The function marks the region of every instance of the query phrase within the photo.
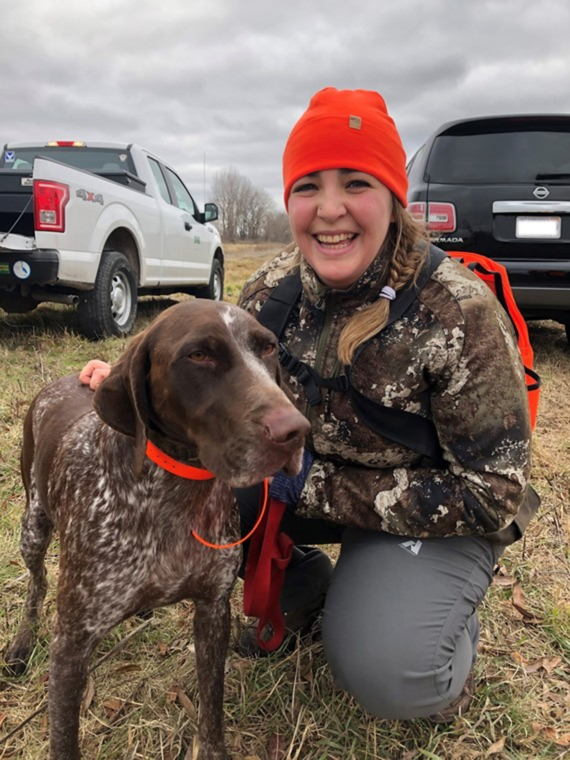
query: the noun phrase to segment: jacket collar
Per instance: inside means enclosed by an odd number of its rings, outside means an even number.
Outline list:
[[[346,290],[339,290],[326,286],[318,277],[314,270],[305,259],[301,257],[300,272],[304,293],[308,300],[318,309],[324,309],[327,297],[331,298],[344,308],[357,308],[361,309],[369,305],[378,299],[380,291],[386,280],[388,269],[388,260],[383,257],[380,252],[357,281]]]

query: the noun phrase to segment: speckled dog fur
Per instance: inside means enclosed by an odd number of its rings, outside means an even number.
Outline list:
[[[25,420],[22,471],[28,502],[22,523],[21,551],[31,575],[23,622],[5,657],[12,671],[23,672],[34,645],[35,632],[47,586],[44,559],[54,528],[59,531],[60,553],[56,624],[52,642],[49,687],[50,751],[52,760],[75,760],[80,757],[78,742],[79,708],[92,650],[112,627],[140,610],[147,610],[189,598],[195,601],[194,631],[200,700],[199,760],[226,759],[223,735],[223,679],[230,624],[229,599],[240,562],[240,547],[218,550],[201,545],[191,534],[192,530],[215,544],[234,542],[240,529],[232,488],[251,485],[282,468],[294,475],[299,469],[307,422],[282,392],[274,337],[238,307],[204,301],[188,301],[169,309],[133,341],[95,395],[73,375],[49,385],[35,399]],[[217,478],[206,481],[190,481],[161,470],[145,456],[147,438],[175,459],[211,470]]]

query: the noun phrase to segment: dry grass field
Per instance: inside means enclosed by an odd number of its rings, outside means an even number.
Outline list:
[[[541,511],[522,542],[510,548],[502,559],[500,570],[481,611],[482,629],[479,658],[476,667],[477,692],[471,711],[450,726],[434,727],[421,720],[406,722],[375,720],[364,714],[349,696],[335,688],[319,643],[299,648],[290,656],[250,662],[230,651],[226,671],[226,741],[234,760],[469,760],[477,758],[537,759],[570,757],[570,509],[570,352],[561,326],[545,322],[532,325],[531,334],[543,387],[535,440],[534,482],[543,499]],[[192,603],[157,610],[146,624],[133,619],[116,628],[96,653],[82,708],[81,739],[85,757],[103,760],[192,760],[198,708],[191,627]],[[74,312],[68,309],[43,306],[30,315],[0,315],[0,358],[2,389],[0,397],[0,650],[4,649],[17,627],[28,578],[17,547],[23,495],[18,466],[22,422],[27,406],[42,384],[79,368],[91,357],[114,361],[126,344],[119,339],[90,344],[77,333]],[[45,712],[50,628],[55,614],[54,601],[58,548],[55,540],[48,555],[50,585],[37,646],[26,674],[19,679],[0,674],[0,758],[47,759],[47,717]],[[234,302],[242,282],[271,251],[231,245],[228,250],[226,292]],[[142,329],[169,301],[165,299],[143,299],[136,330]],[[236,629],[241,617],[239,584],[233,599]]]

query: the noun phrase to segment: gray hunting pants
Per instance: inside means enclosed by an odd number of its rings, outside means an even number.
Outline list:
[[[325,521],[298,518],[291,509],[284,517],[282,528],[297,544],[287,571],[281,601],[285,612],[309,607],[323,592],[327,592],[322,624],[324,651],[337,685],[348,691],[369,714],[386,719],[408,719],[426,717],[443,709],[459,695],[476,656],[479,628],[476,610],[490,585],[494,565],[500,552],[484,539],[476,537],[413,539],[334,525]],[[259,502],[259,489],[242,489],[237,492],[244,536],[254,524]],[[334,567],[325,553],[306,544],[341,544],[340,556]]]

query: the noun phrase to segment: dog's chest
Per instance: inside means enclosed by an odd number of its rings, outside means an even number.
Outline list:
[[[232,587],[242,554],[239,548],[218,550],[203,546],[193,537],[192,531],[215,544],[232,543],[239,536],[239,522],[231,489],[220,482],[197,483],[173,476],[147,461],[140,479],[134,476],[133,448],[129,439],[88,420],[65,437],[53,461],[48,484],[48,499],[52,510],[56,511],[62,551],[68,560],[81,567],[79,583],[83,583],[95,597],[97,588],[113,589],[127,596],[142,594],[156,607],[185,598],[216,598]]]

